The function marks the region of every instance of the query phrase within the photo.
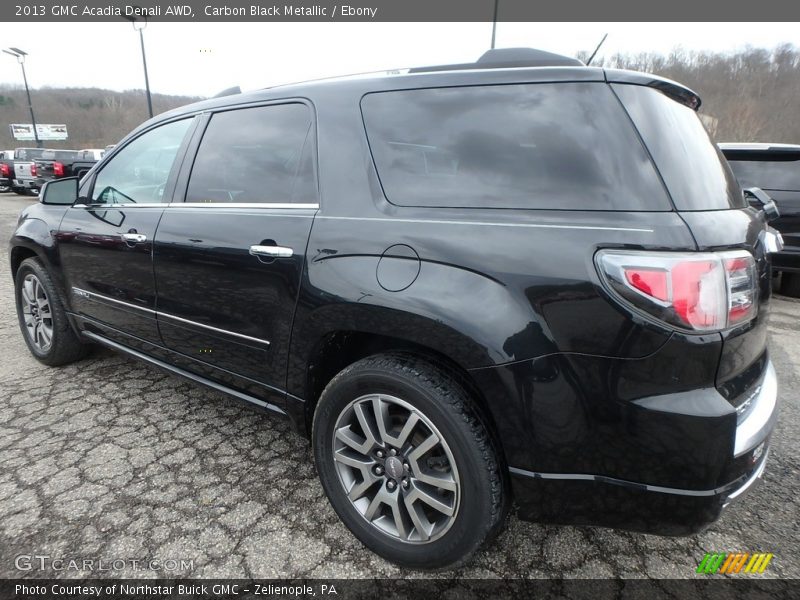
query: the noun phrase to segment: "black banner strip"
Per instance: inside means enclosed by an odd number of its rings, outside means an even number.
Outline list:
[[[127,18],[145,18],[150,21],[181,22],[303,22],[378,22],[491,22],[495,16],[495,0],[349,0],[343,3],[320,0],[298,0],[287,2],[264,0],[231,0],[213,3],[209,0],[178,0],[174,2],[151,0],[86,0],[82,2],[43,0],[28,2],[4,0],[0,4],[0,20],[12,22],[107,22]],[[695,0],[673,0],[669,2],[650,2],[639,0],[498,0],[497,20],[501,22],[610,21],[676,21],[739,22],[800,21],[800,3],[781,0],[702,2]]]

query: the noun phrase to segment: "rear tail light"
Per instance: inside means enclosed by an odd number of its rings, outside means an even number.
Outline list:
[[[601,250],[596,256],[598,271],[615,295],[634,307],[678,328],[695,331],[712,331],[724,329],[750,320],[757,315],[757,288],[756,265],[753,257],[748,251],[735,251],[715,253],[668,253]]]
[[[0,176],[5,177],[9,177],[10,173],[10,172],[9,168],[7,164],[1,164],[0,167]]]
[[[30,175],[33,176],[37,176],[37,169],[36,164],[31,164],[30,171]]]
[[[64,173],[64,165],[61,163],[56,161],[53,166],[54,172],[54,176],[57,177],[63,177]]]

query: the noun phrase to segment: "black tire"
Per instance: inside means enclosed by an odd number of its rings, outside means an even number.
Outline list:
[[[782,294],[791,297],[800,298],[800,273],[782,273],[781,278],[781,285],[780,289]]]
[[[26,195],[26,193],[25,188],[17,187],[12,187],[12,190],[15,194],[20,195]]]
[[[69,322],[56,288],[47,270],[37,258],[28,258],[22,262],[15,277],[15,296],[18,320],[23,337],[30,351],[37,360],[49,366],[60,366],[76,361],[85,355],[88,346],[82,344]],[[23,309],[24,300],[23,293],[23,287],[27,277],[32,275],[39,282],[49,304],[50,323],[52,332],[49,347],[43,348],[38,347],[34,342],[27,326]]]
[[[315,461],[323,487],[335,511],[355,536],[371,550],[390,561],[406,567],[433,569],[456,566],[468,560],[477,549],[499,531],[507,515],[510,496],[497,442],[486,427],[480,410],[458,378],[448,370],[420,357],[402,353],[374,355],[354,363],[335,376],[322,393],[314,414],[312,436]],[[334,459],[334,431],[338,422],[355,400],[378,393],[401,399],[430,422],[445,441],[457,468],[455,477],[459,484],[456,510],[441,534],[426,541],[412,540],[416,528],[410,528],[411,534],[404,539],[386,533],[366,518],[348,498]],[[418,484],[412,483],[401,490],[398,485],[393,493],[407,494]],[[382,480],[375,485],[382,491],[389,484]],[[387,460],[384,478],[389,479]]]

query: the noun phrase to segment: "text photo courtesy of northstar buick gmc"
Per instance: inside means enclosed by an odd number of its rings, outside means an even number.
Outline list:
[[[316,468],[331,505],[353,534],[376,553],[406,567],[436,568],[463,562],[501,529],[513,498],[521,518],[609,526],[663,534],[686,534],[704,528],[757,481],[765,467],[777,414],[777,380],[766,344],[771,272],[769,252],[780,246],[765,205],[751,205],[696,114],[701,98],[681,84],[648,74],[590,67],[574,59],[534,50],[503,49],[488,52],[476,63],[292,85],[211,99],[160,115],[135,129],[82,178],[55,179],[43,187],[40,202],[22,211],[10,250],[20,328],[32,355],[47,365],[60,366],[84,357],[87,343],[100,344],[244,400],[288,421],[312,443]]]

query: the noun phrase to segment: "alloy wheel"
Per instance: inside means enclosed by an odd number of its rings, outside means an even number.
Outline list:
[[[386,535],[409,543],[429,543],[443,536],[454,522],[458,511],[460,495],[460,481],[453,454],[447,442],[428,417],[415,407],[399,398],[384,394],[370,394],[358,398],[349,404],[338,417],[333,434],[333,457],[339,480],[348,499],[363,518]]]
[[[24,279],[20,292],[21,298],[21,306],[27,334],[30,340],[39,351],[46,352],[51,348],[53,336],[53,317],[50,302],[46,292],[39,279],[33,274],[27,274]]]

